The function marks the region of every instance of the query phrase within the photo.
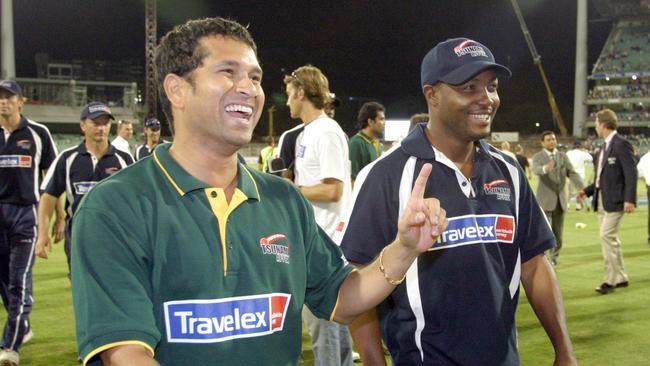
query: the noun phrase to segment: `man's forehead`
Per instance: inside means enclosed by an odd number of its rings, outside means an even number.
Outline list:
[[[103,115],[93,119],[88,118],[84,121],[89,121],[97,125],[103,125],[108,124],[112,121],[111,120],[107,115]]]
[[[0,95],[4,97],[8,97],[17,96],[17,95],[10,92],[6,90],[2,89],[0,89]]]
[[[248,57],[252,63],[259,65],[259,62],[255,50],[248,44],[239,39],[231,36],[215,35],[208,35],[200,38],[197,43],[196,51],[202,60],[207,57],[218,58],[230,58],[237,52],[248,53]]]

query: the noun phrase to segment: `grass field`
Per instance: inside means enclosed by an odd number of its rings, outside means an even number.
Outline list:
[[[650,365],[650,256],[650,246],[647,242],[647,206],[642,206],[633,214],[625,216],[621,230],[626,268],[630,278],[630,286],[605,296],[597,294],[593,289],[602,282],[604,270],[597,230],[597,219],[594,213],[569,211],[566,218],[564,247],[556,270],[564,296],[569,328],[580,364],[589,366]],[[21,348],[21,365],[77,365],[70,288],[62,245],[58,244],[48,261],[39,259],[34,269],[35,303],[31,317],[35,338]],[[517,317],[519,333],[519,346],[523,365],[551,365],[553,358],[552,347],[522,293]],[[312,364],[308,338],[303,334],[304,365]],[[575,229],[575,222],[587,223],[586,229]],[[639,197],[645,197],[645,187],[640,186]]]

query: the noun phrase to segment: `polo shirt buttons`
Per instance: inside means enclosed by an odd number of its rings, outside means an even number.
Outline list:
[[[216,198],[217,196],[217,192],[215,191],[211,191],[211,196],[212,198]]]
[[[467,182],[465,181],[466,182],[462,182],[462,186],[464,187],[467,186]]]

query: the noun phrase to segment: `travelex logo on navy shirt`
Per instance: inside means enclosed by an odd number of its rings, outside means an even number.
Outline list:
[[[0,157],[0,168],[31,168],[32,164],[32,157],[27,155],[4,155]]]
[[[282,293],[270,293],[261,295],[234,297],[210,300],[192,300],[170,301],[164,303],[165,319],[168,343],[216,343],[240,338],[257,337],[273,333],[278,331],[282,331],[291,295]]]
[[[466,215],[448,219],[448,224],[447,228],[439,237],[437,241],[433,243],[431,250],[435,250],[466,245],[482,243],[513,243],[515,231],[514,220],[514,216],[502,215]]]

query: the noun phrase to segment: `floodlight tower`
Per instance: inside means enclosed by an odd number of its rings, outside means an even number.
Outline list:
[[[145,59],[146,67],[145,94],[147,110],[146,115],[148,117],[157,117],[157,93],[155,77],[155,68],[154,61],[157,33],[156,4],[156,0],[146,0],[145,7]]]
[[[538,68],[542,78],[547,93],[547,97],[553,116],[554,125],[559,129],[561,136],[567,136],[567,130],[551,89],[549,83],[542,65],[541,57],[538,53],[524,19],[520,9],[516,0],[511,0],[512,5],[520,25],[523,34],[531,54],[534,63]]]
[[[2,54],[0,63],[1,67],[0,74],[0,79],[15,79],[15,52],[14,45],[13,22],[12,0],[1,0],[1,9],[2,13],[0,37],[1,48],[0,53]]]
[[[573,136],[578,137],[583,137],[584,129],[584,125],[586,121],[588,113],[588,109],[586,104],[588,83],[587,80],[588,55],[587,44],[587,39],[588,25],[587,27],[588,11],[587,0],[577,0],[577,18],[576,41],[576,68],[575,73],[574,96],[573,131]]]

